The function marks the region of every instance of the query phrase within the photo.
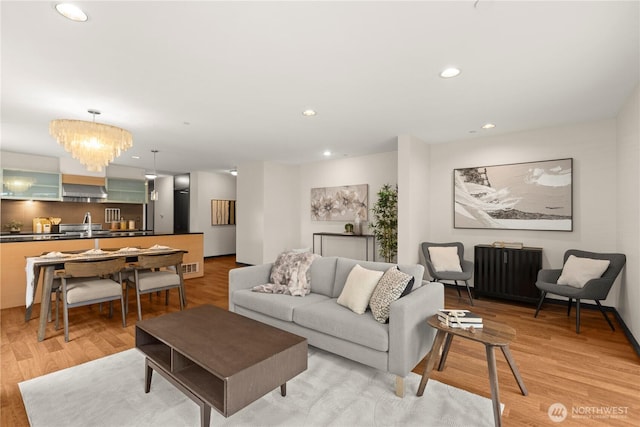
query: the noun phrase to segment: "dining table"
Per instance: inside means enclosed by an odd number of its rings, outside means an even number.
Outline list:
[[[128,268],[132,268],[140,255],[153,255],[168,254],[180,252],[186,253],[186,250],[173,248],[159,245],[155,245],[148,248],[121,248],[99,249],[88,249],[84,251],[62,252],[51,252],[37,256],[26,257],[26,284],[25,301],[26,307],[25,322],[30,322],[36,295],[39,279],[42,275],[41,301],[38,334],[38,342],[45,339],[48,316],[51,308],[51,294],[57,270],[62,270],[66,261],[94,261],[125,257]]]

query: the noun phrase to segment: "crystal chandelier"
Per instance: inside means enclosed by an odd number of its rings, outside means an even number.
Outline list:
[[[49,130],[52,137],[56,139],[59,144],[90,171],[99,172],[123,152],[133,146],[132,136],[129,131],[113,126],[95,122],[95,116],[101,112],[94,110],[87,110],[93,117],[93,122],[77,120],[61,119],[51,121]]]

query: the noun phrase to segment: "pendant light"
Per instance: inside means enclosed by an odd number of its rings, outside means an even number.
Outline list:
[[[151,190],[150,198],[153,202],[158,200],[158,193],[155,180],[157,178],[156,159],[156,155],[158,151],[159,150],[155,149],[150,151],[153,153],[154,163],[153,175],[148,175],[148,177],[152,177],[154,181],[154,187],[152,191]]]

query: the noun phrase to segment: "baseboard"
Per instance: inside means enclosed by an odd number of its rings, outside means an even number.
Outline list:
[[[611,308],[617,320],[621,326],[626,336],[630,343],[633,347],[637,355],[640,356],[640,346],[638,342],[624,321],[615,308]]]
[[[640,345],[618,312],[616,308],[602,305],[604,311],[611,313],[615,316],[629,342],[632,346],[637,355],[640,356]],[[566,306],[567,304],[567,300],[563,300],[552,298],[545,298],[544,303],[560,304]],[[581,300],[580,305],[581,311],[583,308],[595,310],[599,310],[597,305],[593,303],[587,303]]]

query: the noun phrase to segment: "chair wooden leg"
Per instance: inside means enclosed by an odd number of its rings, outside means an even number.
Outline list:
[[[140,321],[142,320],[141,309],[140,293],[138,288],[136,284],[136,294],[137,302],[138,320]]]
[[[168,306],[169,304],[169,290],[167,290],[169,289],[165,290],[165,305]]]
[[[121,305],[122,319],[122,323],[124,329],[126,326],[126,314],[124,297],[125,296],[121,295]]]
[[[576,333],[580,334],[580,299],[576,299]]]
[[[545,291],[541,291],[541,296],[539,301],[537,305],[536,311],[534,317],[538,317],[537,316],[540,310],[546,296],[546,292]]]
[[[63,304],[63,314],[64,328],[65,342],[69,342],[68,321],[68,309],[66,295],[67,294],[63,294],[63,299],[64,297]]]
[[[567,316],[570,316],[571,308],[573,300],[574,299],[570,298],[568,299]]]
[[[596,303],[602,314],[609,325],[612,331],[616,331],[615,330],[614,326],[608,317],[601,304],[599,300],[595,300]]]
[[[184,287],[180,286],[178,287],[179,295],[180,310],[184,310],[184,299],[183,288]]]

